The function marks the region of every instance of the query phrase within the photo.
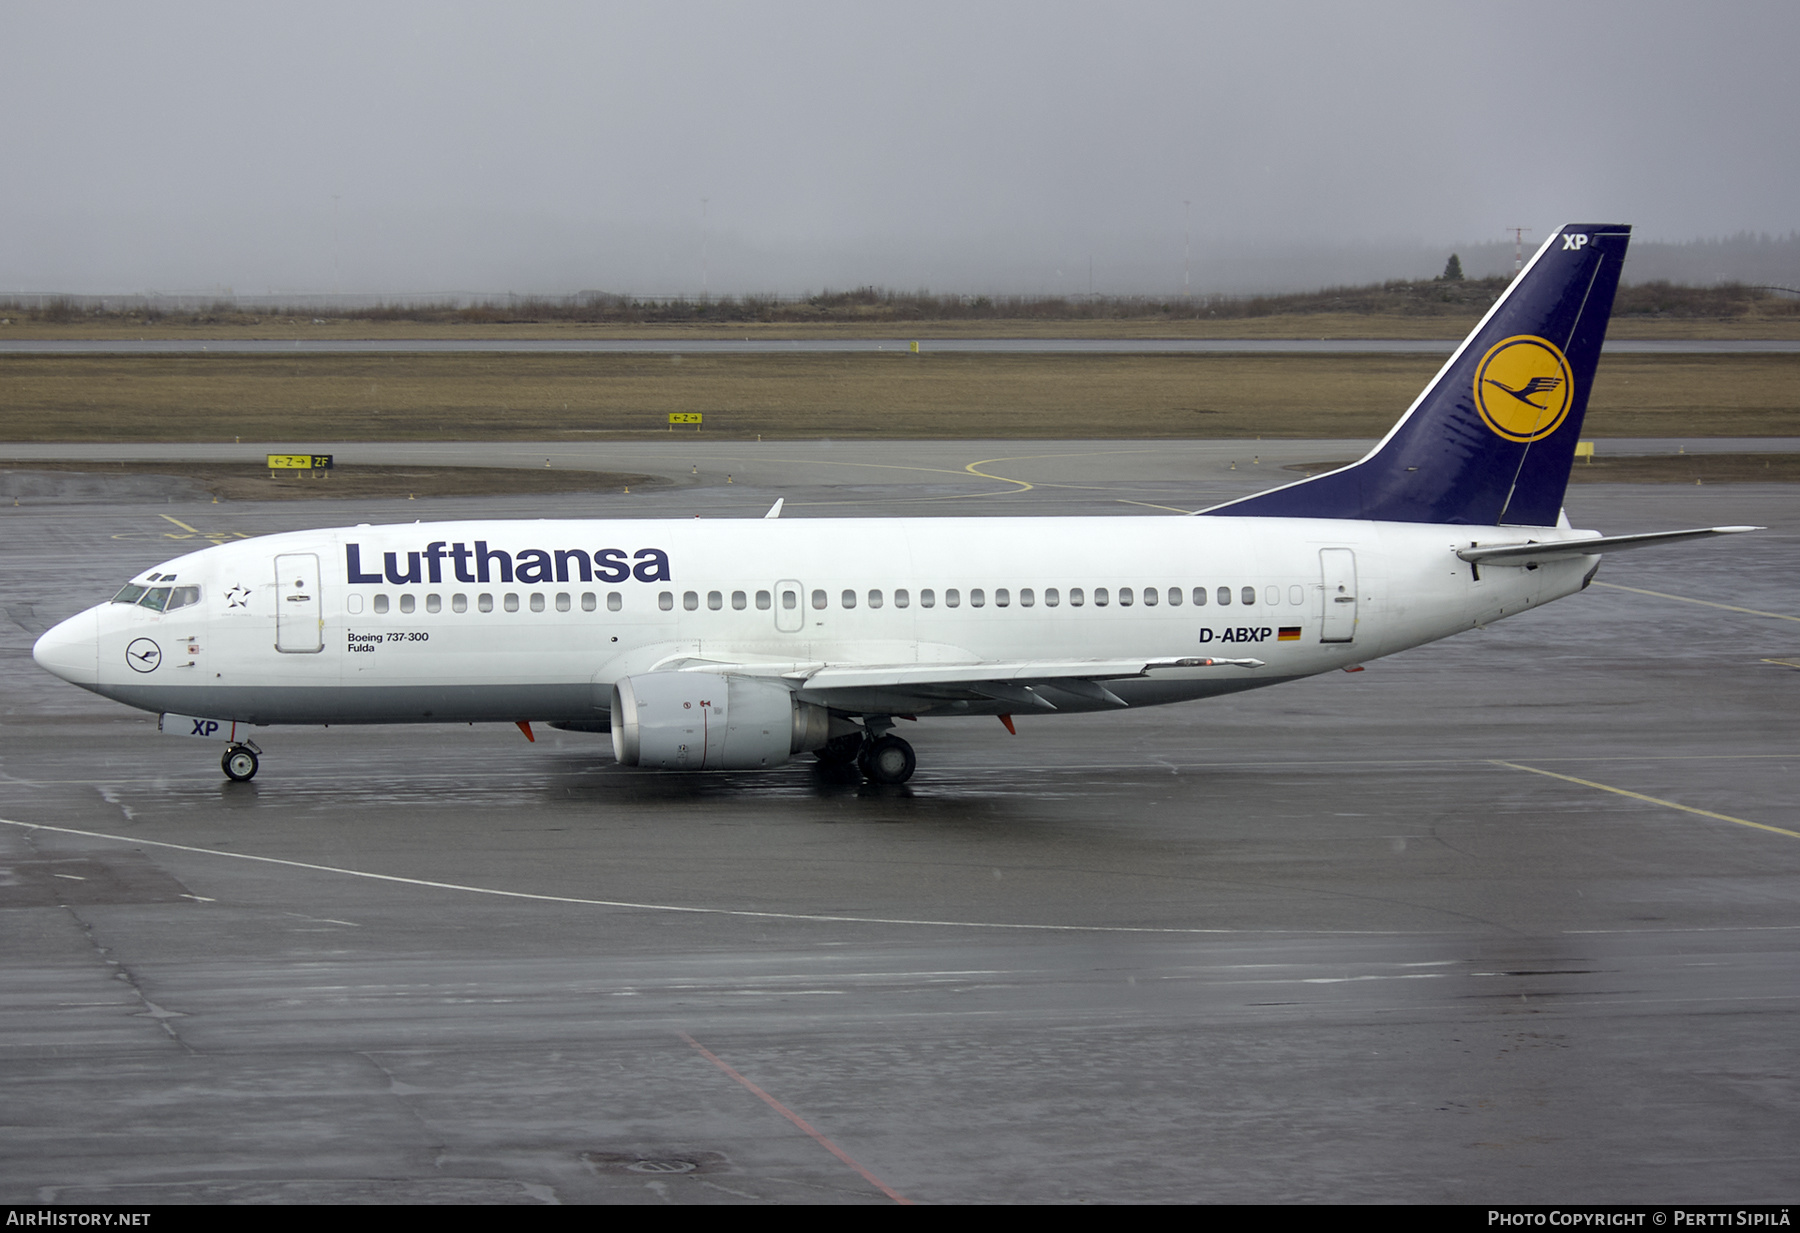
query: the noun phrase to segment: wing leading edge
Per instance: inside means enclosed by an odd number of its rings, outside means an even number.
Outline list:
[[[1033,660],[950,663],[861,664],[725,662],[690,657],[660,666],[664,669],[782,680],[810,700],[832,705],[851,703],[845,709],[856,711],[867,709],[851,702],[850,696],[878,693],[891,702],[902,695],[916,700],[919,711],[929,710],[952,698],[972,695],[992,702],[1041,710],[1056,710],[1076,706],[1123,707],[1129,705],[1102,682],[1147,678],[1159,670],[1233,667],[1258,670],[1266,662],[1256,658],[1160,657],[1098,660]],[[1039,692],[1038,685],[1065,696],[1061,704]]]

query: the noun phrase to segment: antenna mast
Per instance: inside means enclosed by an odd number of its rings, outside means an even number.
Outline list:
[[[1512,277],[1516,278],[1522,269],[1522,237],[1524,232],[1531,229],[1522,227],[1506,228],[1515,232],[1515,258]]]

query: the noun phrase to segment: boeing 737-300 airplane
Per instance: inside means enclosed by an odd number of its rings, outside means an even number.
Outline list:
[[[689,771],[775,767],[804,751],[857,765],[874,782],[903,783],[915,768],[913,748],[893,733],[895,719],[1067,713],[1175,703],[1279,683],[1354,665],[1498,620],[1584,589],[1607,551],[1747,530],[1731,527],[1608,537],[1570,527],[1562,503],[1630,232],[1626,226],[1576,225],[1555,232],[1384,439],[1356,464],[1181,518],[779,519],[732,521],[485,521],[296,532],[216,546],[150,567],[105,602],[61,622],[36,642],[36,662],[67,681],[163,717],[164,728],[220,737],[226,775],[249,780],[259,764],[248,726],[499,721],[608,732],[624,765]]]

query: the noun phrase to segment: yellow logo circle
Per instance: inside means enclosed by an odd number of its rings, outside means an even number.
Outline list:
[[[1484,421],[1496,434],[1515,442],[1528,443],[1552,434],[1561,424],[1572,400],[1571,373],[1565,357],[1555,345],[1540,337],[1524,335],[1503,339],[1487,352],[1476,370],[1473,386],[1476,405]]]

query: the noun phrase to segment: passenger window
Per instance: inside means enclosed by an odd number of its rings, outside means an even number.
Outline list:
[[[903,609],[908,607],[910,602],[910,596],[908,590],[904,589],[897,589],[894,593],[893,599],[895,607]]]
[[[883,594],[881,590],[876,589],[868,592],[867,599],[867,603],[870,608],[877,609],[883,607]]]
[[[1143,592],[1143,603],[1147,606],[1154,606],[1158,604],[1159,600],[1159,595],[1157,589],[1153,587],[1146,587]]]
[[[431,593],[426,598],[426,611],[430,613],[437,613],[441,611],[442,604],[441,597],[435,593]]]
[[[385,594],[376,594],[373,600],[373,611],[377,614],[386,614],[389,610],[389,597]]]
[[[530,607],[532,612],[543,612],[545,609],[545,600],[542,592],[533,592],[530,596]]]
[[[519,596],[515,593],[507,593],[503,599],[503,606],[505,611],[510,612],[518,612],[520,609]]]
[[[1035,595],[1033,589],[1029,588],[1022,588],[1020,592],[1020,606],[1028,608],[1034,606],[1035,600]]]
[[[766,611],[772,608],[772,596],[770,592],[765,590],[760,590],[756,592],[755,603],[757,609]]]
[[[694,611],[698,610],[699,604],[699,597],[697,592],[692,591],[688,591],[683,593],[683,606],[686,611]]]
[[[844,609],[854,609],[857,605],[857,596],[854,590],[847,589],[841,592],[841,604]]]
[[[463,613],[467,611],[467,598],[465,594],[457,593],[452,596],[451,605],[453,611],[457,613]]]
[[[972,607],[979,608],[985,606],[986,598],[984,589],[976,588],[971,590],[970,595],[970,603]]]
[[[1289,586],[1288,599],[1290,605],[1296,606],[1300,606],[1304,604],[1304,590],[1302,586],[1297,584]]]
[[[707,598],[707,605],[709,610],[718,611],[723,609],[723,596],[721,592],[717,591],[709,591]]]
[[[611,612],[619,612],[622,608],[622,597],[620,593],[616,592],[610,592],[607,596],[607,609]]]
[[[740,590],[732,592],[732,608],[735,610],[745,610],[747,607],[747,594]],[[765,607],[766,603],[759,605]]]
[[[1046,588],[1045,593],[1045,603],[1047,607],[1055,607],[1059,605],[1060,599],[1060,594],[1058,588]]]
[[[399,607],[400,612],[404,614],[410,614],[415,611],[416,603],[415,596],[409,593],[405,593],[400,596]]]
[[[571,610],[572,603],[570,594],[565,592],[558,592],[555,598],[555,607],[558,612],[567,612]]]
[[[1225,586],[1217,587],[1216,596],[1217,601],[1220,606],[1228,606],[1231,602],[1231,592],[1229,587]]]
[[[581,607],[584,612],[593,612],[597,610],[597,596],[592,592],[583,592],[581,598]]]
[[[1093,596],[1095,606],[1107,606],[1109,602],[1109,593],[1107,588],[1101,587],[1094,589]]]
[[[1134,601],[1134,593],[1132,588],[1126,587],[1120,587],[1118,597],[1120,606],[1131,606]]]
[[[1069,597],[1070,606],[1077,607],[1083,606],[1084,602],[1084,590],[1078,587],[1070,588]]]
[[[922,590],[920,594],[920,602],[922,607],[927,609],[935,607],[936,599],[934,590],[928,588]]]
[[[995,603],[997,607],[1006,607],[1010,605],[1010,593],[1008,589],[1004,588],[997,588],[995,592]]]
[[[1240,598],[1242,603],[1247,606],[1256,604],[1256,589],[1252,586],[1243,586],[1241,590]]]
[[[364,605],[364,597],[359,593],[351,592],[346,599],[346,610],[353,615],[361,615]]]
[[[784,591],[782,594],[782,607],[786,610],[791,610],[796,608],[798,604],[798,597],[796,592],[792,591]]]
[[[493,596],[489,593],[483,593],[478,596],[477,604],[479,611],[486,613],[493,611]]]
[[[1271,585],[1265,588],[1264,599],[1266,603],[1272,606],[1280,603],[1281,592],[1279,587]]]
[[[959,589],[947,589],[945,593],[945,606],[949,608],[956,608],[960,606],[961,598]]]
[[[1192,596],[1193,604],[1198,607],[1204,607],[1207,603],[1207,591],[1205,587],[1197,586],[1192,589]]]
[[[1171,587],[1167,589],[1167,600],[1170,606],[1180,606],[1183,601],[1182,589],[1178,587]]]
[[[823,610],[827,607],[828,599],[827,592],[822,589],[814,589],[811,595],[811,604],[813,609],[818,610]]]
[[[664,591],[659,593],[658,598],[658,604],[661,611],[672,611],[674,607],[674,597],[672,592]]]

